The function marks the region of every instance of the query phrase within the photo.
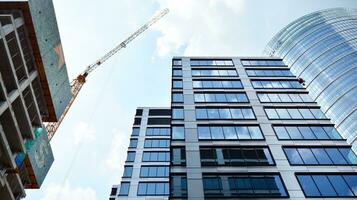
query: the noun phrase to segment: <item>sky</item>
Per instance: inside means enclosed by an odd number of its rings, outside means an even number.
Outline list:
[[[112,184],[120,183],[136,107],[153,106],[170,106],[170,94],[171,60],[173,56],[261,56],[265,46],[278,31],[297,18],[314,11],[335,7],[350,7],[357,8],[356,0],[235,0],[74,0],[53,0],[69,77],[71,81],[89,65],[127,37],[160,10],[169,7],[170,13],[91,74],[64,121],[51,142],[55,160],[41,188],[36,190],[26,190],[28,200],[97,200],[108,199]]]

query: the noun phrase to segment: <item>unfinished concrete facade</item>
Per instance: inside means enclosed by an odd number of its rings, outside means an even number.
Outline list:
[[[52,1],[41,1],[0,1],[0,196],[2,200],[11,200],[25,197],[25,189],[36,188],[40,187],[54,159],[43,122],[50,121],[56,121],[71,98],[70,87],[58,32]]]

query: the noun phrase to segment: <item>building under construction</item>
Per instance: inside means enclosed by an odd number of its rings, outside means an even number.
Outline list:
[[[51,0],[30,0],[26,1],[0,1],[0,200],[7,200],[19,199],[25,197],[25,189],[36,188],[40,187],[54,160],[51,149],[43,122],[57,122],[70,101],[72,96],[63,53],[53,5]]]

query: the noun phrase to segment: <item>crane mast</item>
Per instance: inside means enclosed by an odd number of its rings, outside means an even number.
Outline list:
[[[71,89],[72,97],[61,116],[60,117],[57,122],[49,122],[46,124],[46,128],[48,135],[49,140],[51,140],[55,134],[58,128],[62,122],[72,105],[86,81],[86,77],[97,68],[106,61],[114,55],[119,51],[124,48],[132,41],[145,31],[169,12],[169,9],[166,8],[160,12],[156,15],[149,21],[132,34],[126,39],[103,56],[95,62],[87,67],[84,72],[77,76],[71,83]]]

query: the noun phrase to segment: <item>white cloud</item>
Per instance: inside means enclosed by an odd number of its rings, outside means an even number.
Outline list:
[[[80,142],[87,141],[93,141],[95,138],[95,129],[87,123],[82,121],[76,125],[76,126],[74,130],[74,142],[77,146]]]
[[[165,0],[156,0],[160,5],[161,8],[170,8],[170,13],[162,20],[154,28],[161,32],[162,36],[157,39],[158,55],[163,56],[174,54],[183,48],[185,55],[207,55],[209,54],[222,55],[235,52],[238,46],[234,45],[239,37],[237,34],[242,31],[242,27],[237,26],[237,21],[244,11],[244,0]]]
[[[114,129],[115,133],[112,140],[111,141],[111,146],[110,151],[105,162],[107,167],[111,170],[115,170],[120,174],[122,173],[119,170],[124,166],[122,166],[125,161],[126,157],[126,154],[119,154],[122,152],[127,152],[122,150],[126,148],[128,144],[128,140],[129,134],[123,134],[129,132],[125,131],[127,132],[115,130]]]
[[[55,184],[51,184],[45,189],[44,197],[40,199],[43,200],[91,200],[97,200],[97,196],[95,191],[93,188],[87,187],[73,187],[67,182],[63,185]]]

